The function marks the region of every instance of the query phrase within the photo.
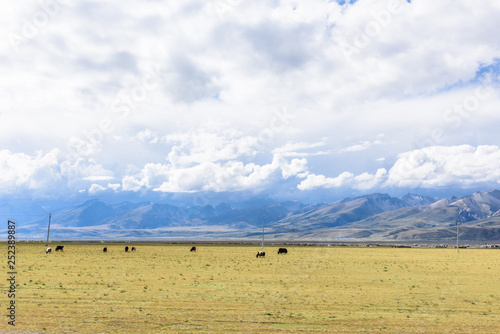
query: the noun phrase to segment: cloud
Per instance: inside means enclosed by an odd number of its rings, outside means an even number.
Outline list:
[[[388,178],[386,183],[388,186],[407,187],[422,187],[427,188],[447,186],[454,186],[469,187],[483,183],[500,184],[500,150],[498,146],[490,145],[486,145],[475,147],[468,145],[461,145],[452,147],[436,146],[415,150],[401,154],[396,162],[389,171]]]
[[[278,185],[297,181],[300,189],[402,187],[456,184],[463,187],[481,182],[494,182],[495,172],[454,159],[457,166],[466,165],[461,172],[455,171],[432,150],[414,152],[415,147],[455,147],[465,143],[477,151],[481,145],[498,143],[500,50],[495,32],[500,29],[499,1],[485,0],[457,4],[453,1],[363,0],[343,5],[328,0],[241,1],[150,1],[141,4],[131,1],[70,2],[53,0],[52,13],[45,2],[11,2],[4,6],[5,38],[0,40],[0,108],[1,194],[42,195],[55,189],[66,194],[85,189],[123,191],[190,191],[252,188],[270,192]],[[377,172],[371,164],[379,157],[377,164],[386,168],[387,173]],[[348,44],[356,51],[347,57],[342,47]],[[294,117],[278,117],[276,110],[285,110]],[[413,159],[425,155],[426,164],[416,164]],[[474,157],[482,160],[494,155],[475,153]],[[473,110],[455,108],[475,102]],[[460,150],[456,159],[470,157]],[[120,188],[109,187],[121,180]],[[479,88],[482,98],[475,100]],[[48,20],[36,21],[44,15]],[[126,170],[132,164],[136,170]]]
[[[82,178],[83,180],[94,181],[102,181],[109,180],[114,178],[113,176],[103,175],[91,175],[93,176],[89,176]]]
[[[106,188],[100,185],[96,184],[92,184],[88,190],[89,194],[95,194],[102,191],[106,190]]]
[[[145,143],[154,144],[158,143],[160,139],[158,135],[156,133],[149,129],[144,129],[136,134],[133,138],[133,140],[137,140],[139,142]]]
[[[366,190],[376,189],[385,180],[387,172],[385,168],[378,168],[375,174],[365,173],[358,175],[354,178],[355,183],[354,187],[355,189]]]
[[[114,184],[108,183],[107,186],[103,186],[98,184],[93,183],[88,190],[88,193],[92,195],[108,190],[111,190],[115,192],[118,191],[121,186],[120,184]]]
[[[236,159],[245,156],[251,156],[256,154],[259,141],[257,137],[246,135],[240,131],[232,129],[222,129],[218,128],[213,130],[201,128],[189,132],[169,134],[165,137],[166,142],[173,145],[168,157],[169,162],[175,165],[184,166],[196,163],[213,162]]]
[[[375,174],[367,173],[356,175],[350,172],[344,172],[334,178],[311,173],[296,187],[300,190],[310,190],[318,188],[335,188],[348,187],[361,190],[371,190],[390,187],[405,188],[427,188],[456,187],[467,188],[488,185],[497,186],[500,182],[500,147],[492,145],[484,145],[476,147],[468,145],[446,147],[442,146],[433,146],[402,153],[389,171],[383,168],[378,169]]]
[[[310,190],[318,188],[332,188],[351,187],[360,190],[370,190],[376,188],[384,181],[387,171],[383,168],[379,168],[375,174],[363,173],[359,175],[355,175],[350,172],[344,172],[335,178],[327,177],[323,175],[309,174],[306,179],[301,182],[297,187],[300,190]]]
[[[349,172],[344,172],[338,176],[334,178],[327,177],[323,175],[309,174],[305,180],[300,183],[297,187],[300,190],[309,190],[317,188],[336,188],[344,186],[352,182],[354,178],[353,174]]]
[[[372,142],[368,141],[365,141],[359,144],[354,145],[344,148],[340,150],[340,153],[348,152],[352,152],[363,151],[368,149],[374,145],[379,145],[383,144],[383,142],[379,140],[376,140]]]
[[[288,142],[285,146],[275,149],[270,161],[262,163],[253,162],[253,157],[258,154],[266,153],[258,137],[246,135],[242,132],[228,129],[222,129],[216,132],[208,126],[184,133],[169,134],[165,136],[164,144],[172,146],[166,157],[167,162],[147,163],[139,170],[133,171],[122,178],[122,189],[136,192],[144,189],[168,193],[184,192],[211,191],[215,192],[249,190],[264,189],[273,182],[277,182],[295,177],[300,178],[308,173],[308,161],[304,158],[295,158],[291,159],[285,154],[291,150],[311,148],[322,146],[317,143],[313,144]]]
[[[302,152],[298,151],[311,151],[311,149],[322,147],[326,145],[326,141],[322,141],[320,142],[309,143],[303,142],[289,142],[284,145],[273,150],[273,154],[277,154],[284,157],[304,157],[318,155],[326,155],[332,153],[329,151],[324,151]]]
[[[137,175],[128,175],[122,179],[122,190],[140,191],[142,189],[173,193],[178,192],[189,192],[208,191],[217,192],[264,189],[273,178],[274,174],[281,171],[281,178],[286,179],[300,175],[307,170],[307,159],[293,159],[289,161],[280,156],[275,155],[270,163],[265,164],[245,163],[235,160],[220,162],[204,162],[187,166],[179,166],[172,164],[147,164]]]
[[[67,194],[78,190],[90,182],[108,180],[113,179],[113,173],[105,169],[93,160],[80,159],[72,161],[67,159],[59,150],[55,149],[45,153],[40,151],[33,155],[29,155],[22,153],[13,153],[7,150],[0,150],[0,194],[11,194],[26,191],[33,196],[38,196],[42,197],[49,196],[56,191],[60,194],[64,193]]]
[[[128,175],[124,177],[123,177],[121,186],[124,191],[132,191],[136,192],[141,190],[141,188],[145,185],[143,181],[138,179],[133,176]]]
[[[57,150],[53,150],[45,154],[38,152],[34,157],[23,153],[13,153],[7,150],[0,150],[0,186],[2,193],[14,193],[20,189],[37,190],[42,190],[47,187],[50,187],[51,183],[59,183],[61,179],[59,160],[60,152]]]

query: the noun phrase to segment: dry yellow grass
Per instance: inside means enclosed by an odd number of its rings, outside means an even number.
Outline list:
[[[17,306],[16,331],[63,333],[135,333],[139,332],[164,333],[267,333],[330,332],[343,333],[372,332],[397,333],[500,333],[500,250],[463,249],[458,254],[452,249],[417,249],[318,247],[288,247],[289,254],[277,255],[277,247],[266,247],[266,258],[255,258],[260,246],[199,245],[196,253],[189,252],[190,245],[136,244],[137,252],[124,253],[125,244],[86,244],[64,243],[65,251],[46,255],[44,244],[17,243]],[[4,318],[0,331],[10,329]],[[6,305],[7,297],[3,292],[2,305]],[[2,261],[5,275],[7,271],[6,261]],[[109,253],[101,252],[106,245]]]

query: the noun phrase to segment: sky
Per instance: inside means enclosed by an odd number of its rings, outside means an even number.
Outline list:
[[[500,1],[427,0],[287,1],[204,0],[162,1],[103,0],[97,1],[46,0],[14,2],[2,5],[0,51],[0,198],[62,199],[81,197],[145,198],[151,196],[170,198],[191,198],[201,204],[246,197],[327,201],[354,194],[380,192],[403,194],[407,192],[447,194],[500,188],[500,97],[499,93],[500,53]]]

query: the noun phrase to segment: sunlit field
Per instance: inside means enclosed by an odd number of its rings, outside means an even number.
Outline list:
[[[54,252],[56,244],[51,244],[54,253],[46,255],[44,243],[17,243],[17,259],[16,330],[27,332],[65,333],[78,332],[90,333],[187,332],[229,333],[368,332],[399,333],[500,333],[500,250],[478,249],[438,249],[311,247],[286,246],[289,254],[277,255],[278,246],[265,246],[266,258],[255,258],[260,246],[230,245],[197,245],[197,252],[190,252],[191,245],[143,244],[88,244],[62,243],[65,252]],[[7,276],[7,243],[2,243],[6,258],[2,263],[3,277]],[[7,303],[6,284],[2,283],[2,310]],[[3,316],[0,332],[12,329]],[[136,246],[137,251],[125,253],[125,245]],[[106,245],[108,253],[101,252]]]

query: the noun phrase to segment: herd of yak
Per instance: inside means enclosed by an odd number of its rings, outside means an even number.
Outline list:
[[[287,249],[285,248],[279,248],[278,253],[279,254],[287,254]],[[257,258],[261,257],[265,257],[265,252],[263,251],[258,251],[257,255],[256,256]],[[58,245],[55,250],[56,251],[63,251],[64,246]],[[52,252],[51,246],[46,249],[46,254],[48,254]],[[189,250],[192,252],[196,252],[196,247],[194,246]],[[130,248],[130,251],[136,251],[136,249],[134,246]],[[127,245],[125,248],[125,252],[129,252],[129,248]],[[107,247],[103,247],[103,252],[107,253]]]

